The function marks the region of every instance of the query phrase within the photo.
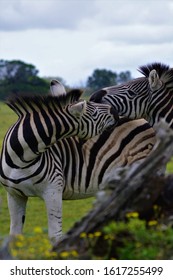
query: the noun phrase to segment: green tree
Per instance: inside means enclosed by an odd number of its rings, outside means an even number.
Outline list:
[[[7,60],[0,60],[0,99],[4,99],[10,95],[11,94],[46,94],[48,91],[49,86],[47,82],[43,79],[42,79],[36,75],[38,75],[38,71],[34,65],[25,63],[19,60],[5,61]]]
[[[132,79],[130,71],[120,72],[119,74],[110,70],[102,69],[96,69],[91,76],[88,77],[87,82],[86,84],[89,91],[89,93],[95,91],[96,91],[102,88],[111,86],[123,83],[128,81]]]
[[[129,71],[124,71],[126,72],[121,72],[118,74],[117,83],[119,84],[127,82],[132,79],[131,72]]]
[[[113,85],[117,84],[116,83],[117,75],[116,73],[109,70],[103,69],[97,69],[93,72],[92,76],[89,76],[87,82],[87,87],[95,91],[101,89],[101,88]]]

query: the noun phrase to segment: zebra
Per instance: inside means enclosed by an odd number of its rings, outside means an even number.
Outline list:
[[[0,181],[4,186],[7,192],[8,204],[10,215],[10,235],[21,234],[24,222],[26,206],[28,197],[35,196],[41,197],[45,202],[47,208],[48,218],[48,229],[50,238],[53,242],[57,240],[61,234],[62,200],[63,191],[66,196],[63,181],[64,163],[61,153],[58,149],[61,140],[73,136],[83,141],[102,133],[105,129],[109,129],[116,124],[118,120],[118,116],[114,110],[108,105],[97,104],[84,100],[80,100],[81,91],[74,90],[65,95],[58,97],[48,96],[44,97],[38,96],[16,96],[8,100],[7,103],[18,116],[18,119],[7,132],[4,138],[0,162]],[[58,151],[53,154],[53,150]]]
[[[132,119],[144,118],[148,121],[151,126],[155,127],[162,118],[167,124],[171,128],[173,128],[173,69],[166,65],[161,63],[152,63],[145,66],[140,66],[139,71],[146,77],[140,77],[123,84],[104,88],[92,94],[89,101],[99,102],[98,103],[110,104],[118,111],[119,115],[125,116]]]

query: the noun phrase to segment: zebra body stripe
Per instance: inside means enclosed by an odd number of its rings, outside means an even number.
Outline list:
[[[131,164],[136,161],[145,158],[151,151],[155,143],[155,135],[152,128],[143,120],[125,120],[125,119],[120,122],[118,126],[112,130],[106,131],[101,134],[90,139],[85,142],[76,137],[72,137],[60,140],[35,159],[32,164],[30,164],[24,168],[8,166],[8,160],[5,165],[6,158],[1,165],[1,176],[3,179],[3,183],[6,187],[7,190],[14,187],[22,192],[24,196],[38,196],[42,197],[44,190],[41,190],[42,185],[57,184],[57,178],[62,178],[63,182],[63,199],[77,199],[92,196],[99,190],[107,176],[116,168]]]

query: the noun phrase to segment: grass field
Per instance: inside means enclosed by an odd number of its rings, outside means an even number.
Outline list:
[[[28,234],[32,232],[34,228],[38,226],[44,228],[42,229],[47,229],[47,219],[45,206],[43,201],[38,198],[30,198],[28,202],[26,220],[24,231],[25,234]],[[65,232],[72,226],[74,222],[80,219],[84,214],[88,212],[92,205],[94,198],[89,199],[80,200],[72,201],[63,201],[63,231]],[[10,126],[18,118],[9,107],[4,104],[0,102],[0,149],[1,149],[4,136],[7,130]],[[0,236],[8,235],[9,231],[9,215],[7,205],[6,196],[6,192],[1,185],[0,188]],[[169,162],[167,169],[169,172],[173,172],[173,162]]]
[[[28,234],[32,233],[34,228],[37,227],[41,227],[45,231],[47,231],[47,220],[46,211],[44,203],[41,199],[37,198],[30,198],[27,205],[26,222],[25,221],[24,234]],[[88,212],[92,205],[94,198],[90,198],[90,199],[79,200],[73,201],[63,201],[63,232],[65,232],[77,221],[84,215]],[[7,204],[6,197],[6,192],[0,185],[0,196],[1,200],[0,207],[0,237],[8,235],[9,231],[9,226],[10,222]]]

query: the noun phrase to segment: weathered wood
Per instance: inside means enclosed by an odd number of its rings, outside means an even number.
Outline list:
[[[170,175],[159,174],[160,169],[165,166],[173,154],[173,132],[165,124],[161,124],[157,130],[158,139],[157,146],[150,156],[143,161],[137,164],[116,170],[113,174],[109,174],[109,176],[105,182],[102,191],[98,192],[95,204],[92,210],[80,221],[75,224],[65,235],[62,241],[53,248],[56,252],[67,251],[74,249],[74,248],[80,252],[87,247],[86,240],[80,238],[80,234],[84,232],[87,234],[97,231],[112,220],[121,220],[125,218],[127,212],[132,211],[137,211],[141,216],[145,216],[146,214],[156,202],[171,206],[173,203],[173,197],[168,194],[173,194],[173,177]]]

